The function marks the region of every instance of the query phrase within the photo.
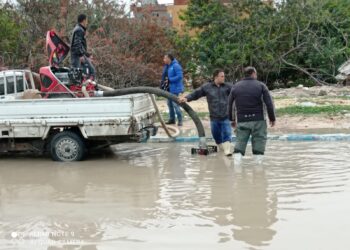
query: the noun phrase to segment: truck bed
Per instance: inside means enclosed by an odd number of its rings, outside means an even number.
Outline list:
[[[51,127],[79,126],[82,133],[85,138],[94,137],[124,135],[135,133],[143,128],[153,124],[155,115],[155,110],[148,94],[136,94],[127,96],[111,97],[79,98],[47,99],[15,100],[0,100],[0,138],[21,138],[38,137],[45,138]]]

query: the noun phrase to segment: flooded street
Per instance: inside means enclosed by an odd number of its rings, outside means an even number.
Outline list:
[[[47,250],[69,249],[100,250],[130,249],[157,250],[170,249],[193,250],[244,249],[309,250],[350,249],[350,180],[350,142],[282,142],[270,141],[263,166],[255,166],[249,150],[240,167],[234,166],[232,160],[219,153],[208,156],[190,156],[190,149],[194,144],[165,144],[159,143],[119,145],[113,148],[113,153],[90,157],[86,161],[71,163],[52,162],[50,158],[25,156],[18,157],[0,156],[0,250],[20,249]]]

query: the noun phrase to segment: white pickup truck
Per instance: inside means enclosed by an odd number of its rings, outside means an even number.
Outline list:
[[[29,99],[23,94],[29,89],[35,89],[34,79],[30,71],[20,70],[9,70],[0,72],[0,152],[13,152],[26,151],[40,153],[49,153],[54,161],[75,161],[82,160],[90,150],[107,147],[113,144],[125,142],[138,142],[147,140],[149,136],[157,134],[157,129],[154,125],[156,114],[149,94],[137,94],[113,97],[72,98],[50,99]]]

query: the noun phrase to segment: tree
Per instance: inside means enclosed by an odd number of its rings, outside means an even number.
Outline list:
[[[323,0],[319,1],[295,0],[284,1],[280,4],[275,6],[258,0],[231,0],[229,5],[223,5],[218,1],[210,0],[204,1],[192,0],[184,17],[187,27],[200,29],[199,34],[191,39],[192,57],[192,64],[200,65],[203,73],[209,75],[212,70],[217,67],[225,68],[231,81],[241,78],[242,68],[248,65],[253,65],[257,68],[262,80],[271,83],[281,82],[286,86],[292,81],[301,81],[314,84],[324,84],[328,82],[333,82],[337,67],[349,56],[348,41],[350,15],[349,8],[346,0]]]
[[[37,72],[39,68],[48,64],[45,48],[45,35],[48,30],[55,29],[59,35],[66,43],[70,44],[71,33],[76,23],[77,16],[84,12],[88,17],[89,26],[86,37],[89,49],[93,56],[93,61],[97,70],[97,78],[99,83],[118,88],[137,85],[158,85],[161,72],[163,52],[173,49],[172,42],[168,36],[167,29],[161,26],[149,15],[145,15],[143,19],[128,18],[124,12],[124,6],[113,0],[59,0],[17,0],[17,4],[9,7],[13,12],[8,20],[19,20],[27,26],[20,27],[19,31],[23,39],[19,40],[20,53],[10,56],[18,59],[7,62],[7,66],[14,67],[28,67]],[[15,46],[11,44],[5,51],[13,50]],[[69,66],[69,58],[66,59],[63,66]]]
[[[3,8],[0,11],[0,38],[1,36],[0,43],[0,67],[13,60],[19,50],[21,29],[22,27],[21,23],[14,21],[11,17],[11,10]]]

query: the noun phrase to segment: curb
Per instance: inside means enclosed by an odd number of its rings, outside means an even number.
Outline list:
[[[350,141],[350,134],[289,134],[285,135],[268,135],[268,140],[279,141]],[[178,137],[174,139],[169,138],[164,136],[165,137],[154,136],[156,137],[152,137],[147,141],[150,142],[154,143],[167,142],[177,142],[181,143],[188,142],[197,142],[199,141],[199,137]],[[213,137],[207,137],[207,141],[213,141]],[[234,135],[232,138],[232,142],[233,142],[237,139]]]

